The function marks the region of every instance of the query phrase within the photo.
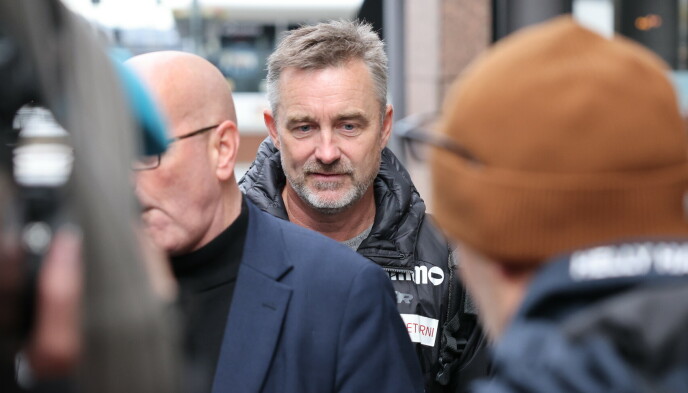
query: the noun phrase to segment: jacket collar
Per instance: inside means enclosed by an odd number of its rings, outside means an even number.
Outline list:
[[[683,239],[662,241],[655,240],[614,243],[580,250],[553,258],[536,274],[514,319],[538,319],[561,320],[582,308],[614,294],[618,294],[643,285],[685,280],[688,275],[688,241]]]
[[[685,354],[685,344],[688,340],[685,327],[688,320],[688,241],[652,241],[608,245],[582,250],[553,259],[534,277],[522,306],[505,333],[494,346],[493,365],[496,371],[490,382],[475,386],[476,392],[491,391],[513,392],[517,391],[542,392],[573,390],[584,392],[686,391],[688,383],[675,375],[685,375],[688,369],[688,358]]]
[[[260,391],[274,354],[291,296],[292,288],[280,280],[293,268],[284,254],[285,246],[280,227],[248,201],[249,221],[246,241],[238,277],[232,300],[215,375],[212,392],[217,393],[236,391]],[[271,245],[266,247],[265,239],[270,239]]]
[[[380,169],[373,186],[376,204],[376,215],[369,237],[363,241],[358,250],[359,253],[383,266],[389,267],[412,268],[415,257],[415,246],[417,242],[418,230],[425,214],[425,204],[416,190],[407,171],[390,150],[386,148],[382,150]],[[238,183],[245,195],[262,210],[282,219],[288,219],[281,193],[286,181],[281,165],[280,154],[268,136],[261,144],[255,160],[245,175]]]

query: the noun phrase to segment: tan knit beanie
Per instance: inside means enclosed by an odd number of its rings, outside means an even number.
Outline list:
[[[432,162],[436,218],[449,235],[502,262],[537,263],[556,254],[599,243],[643,237],[688,235],[688,227],[684,213],[684,195],[688,188],[687,140],[674,91],[667,77],[667,68],[654,54],[625,38],[606,39],[578,25],[569,17],[561,17],[552,21],[526,29],[500,42],[470,66],[452,88],[445,102],[440,131],[472,153],[483,163],[476,165],[438,148]]]

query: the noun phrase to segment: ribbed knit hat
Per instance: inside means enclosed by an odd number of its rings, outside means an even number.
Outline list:
[[[438,148],[432,162],[436,219],[449,235],[502,262],[537,263],[556,254],[599,243],[641,237],[688,235],[688,227],[684,213],[684,194],[688,189],[688,142],[673,88],[666,75],[668,71],[660,59],[644,48],[622,37],[607,39],[580,26],[569,17],[561,17],[552,21],[526,29],[501,41],[469,67],[453,86],[445,102],[440,131],[470,151],[483,164],[474,164]]]

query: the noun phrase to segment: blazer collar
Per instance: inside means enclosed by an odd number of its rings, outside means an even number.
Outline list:
[[[271,218],[247,201],[249,209],[249,221],[246,241],[238,277],[224,334],[212,389],[213,393],[236,391],[247,391],[256,392],[261,390],[274,354],[292,291],[291,287],[279,281],[293,266],[285,260],[284,242],[281,226]]]

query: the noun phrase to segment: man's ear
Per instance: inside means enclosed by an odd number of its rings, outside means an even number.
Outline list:
[[[381,134],[381,148],[385,147],[391,135],[392,126],[393,122],[393,108],[391,104],[387,104],[383,120]]]
[[[266,108],[263,113],[264,115],[264,121],[267,128],[272,141],[274,145],[277,149],[280,149],[279,137],[278,134],[276,120],[273,116],[272,111]]]
[[[219,125],[212,141],[213,154],[216,160],[215,165],[216,175],[220,181],[224,181],[228,180],[233,176],[240,142],[239,133],[235,122],[227,120]]]

